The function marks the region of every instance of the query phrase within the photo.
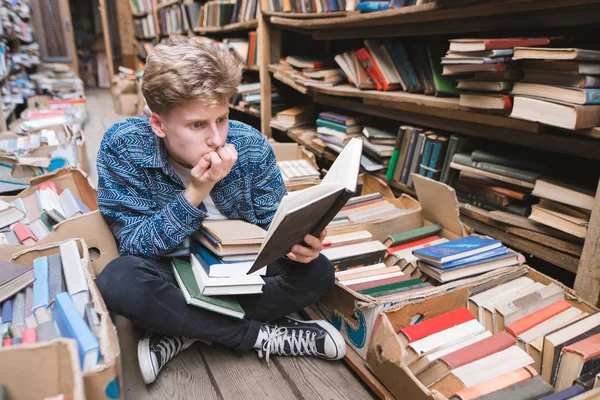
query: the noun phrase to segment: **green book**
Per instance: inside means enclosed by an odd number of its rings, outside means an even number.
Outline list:
[[[363,133],[365,137],[366,137],[370,140],[387,139],[393,140],[395,142],[398,136],[388,131],[384,130],[371,126],[365,126],[363,129]]]
[[[427,237],[432,236],[438,233],[442,230],[442,226],[438,224],[431,225],[423,226],[423,227],[408,231],[390,235],[383,243],[388,247],[390,247],[399,245],[423,238]]]
[[[192,305],[222,314],[241,319],[245,317],[245,312],[235,298],[228,296],[206,296],[201,294],[190,263],[174,258],[172,261],[173,271],[177,282],[188,305]]]
[[[480,150],[474,150],[471,155],[471,160],[474,162],[482,162],[496,164],[509,167],[526,169],[527,170],[538,172],[542,172],[546,166],[544,163],[537,162],[533,160],[517,156],[509,156],[501,154],[495,154]]]
[[[45,211],[41,213],[40,218],[44,224],[45,224],[49,231],[53,231],[53,225],[56,224],[46,212]]]
[[[398,131],[398,136],[397,134],[395,145],[390,161],[386,175],[386,180],[391,181],[393,178],[394,172],[396,168],[397,163],[400,157],[400,154],[403,141],[403,137],[406,133],[405,134],[405,129],[401,126]]]
[[[317,119],[316,121],[316,125],[319,126],[328,128],[341,132],[345,133],[360,132],[360,130],[357,130],[355,126],[348,127],[348,126],[333,122],[321,119]]]
[[[385,292],[390,291],[397,290],[417,284],[423,283],[422,279],[416,278],[410,279],[403,281],[398,282],[366,289],[358,291],[360,293],[366,295],[370,295],[372,296],[380,292]]]
[[[469,154],[463,153],[458,153],[453,156],[452,161],[459,164],[473,167],[485,171],[497,174],[531,183],[535,183],[537,179],[541,177],[540,173],[502,165],[485,162],[474,162]]]
[[[440,61],[442,57],[444,57],[448,48],[448,41],[437,41],[427,44],[427,52],[432,73],[434,88],[435,86],[435,94],[438,95],[455,96],[460,94],[460,90],[456,88],[458,78],[465,77],[458,75],[446,76],[442,74],[443,67]]]
[[[390,295],[398,294],[409,291],[422,288],[431,286],[431,284],[427,282],[419,282],[421,283],[416,283],[410,286],[402,287],[403,288],[392,289],[385,291],[377,292],[369,296],[376,298],[382,297]]]

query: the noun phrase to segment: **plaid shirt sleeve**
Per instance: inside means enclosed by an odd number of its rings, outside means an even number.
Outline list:
[[[103,141],[98,154],[97,165],[99,178],[98,189],[98,205],[116,239],[120,255],[134,255],[149,258],[157,258],[171,251],[188,236],[199,229],[202,221],[207,215],[204,209],[194,207],[183,195],[183,191],[177,194],[174,199],[157,211],[150,192],[145,171],[130,162],[126,145]]]

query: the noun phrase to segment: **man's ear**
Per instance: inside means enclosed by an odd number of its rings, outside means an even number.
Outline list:
[[[164,128],[164,121],[162,117],[157,113],[156,112],[152,112],[152,113],[149,120],[152,128],[154,132],[158,137],[163,138],[167,135],[166,134]]]

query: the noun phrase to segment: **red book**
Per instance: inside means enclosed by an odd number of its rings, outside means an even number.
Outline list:
[[[531,47],[544,46],[551,43],[551,38],[497,38],[493,39],[450,39],[450,51],[460,51],[464,52],[475,51],[480,51],[498,49],[510,49],[516,47]]]
[[[506,331],[510,333],[516,337],[526,331],[572,307],[568,302],[562,300],[554,303],[534,313],[524,317],[514,322],[506,327]]]
[[[23,245],[31,245],[36,243],[37,239],[29,227],[20,221],[19,223],[15,224],[13,229],[19,240]]]
[[[50,189],[54,191],[59,195],[62,193],[62,189],[58,187],[58,185],[53,181],[46,181],[48,182],[43,182],[38,185],[38,190],[42,191],[42,190],[46,189]]]
[[[398,333],[398,335],[401,340],[407,344],[426,337],[438,332],[448,329],[452,327],[469,321],[475,319],[474,315],[466,308],[463,307],[413,325],[402,329]]]
[[[417,246],[441,239],[440,238],[437,234],[433,236],[427,237],[403,244],[396,246],[388,248],[387,251],[388,256],[395,252],[405,249],[411,248]]]
[[[247,58],[247,65],[251,66],[255,64],[254,59],[255,50],[256,44],[256,32],[254,31],[249,33],[249,48]]]
[[[12,338],[4,338],[3,341],[3,347],[8,347],[12,345]]]
[[[23,344],[28,343],[36,343],[37,341],[36,329],[34,328],[29,328],[24,331],[23,330],[22,338],[22,342]]]
[[[377,90],[384,91],[396,90],[401,88],[401,85],[395,84],[390,85],[385,79],[383,74],[378,67],[373,58],[366,48],[361,48],[355,52],[356,56],[363,66],[368,75],[375,83]]]
[[[410,273],[402,275],[376,280],[361,283],[357,283],[352,285],[347,285],[347,287],[357,291],[368,289],[389,284],[400,282],[406,280],[411,279]]]

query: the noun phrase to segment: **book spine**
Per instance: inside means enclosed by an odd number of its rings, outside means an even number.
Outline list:
[[[386,80],[374,61],[371,55],[366,48],[362,48],[356,51],[356,55],[359,60],[363,66],[368,75],[376,84],[377,90],[383,91],[387,91],[394,90],[400,88],[399,84],[390,85]]]
[[[585,92],[586,101],[585,99],[585,104],[592,104],[596,105],[600,104],[600,89],[585,89],[584,94]]]
[[[349,125],[353,125],[347,123],[348,119],[342,116],[326,112],[324,112],[319,114],[319,119],[326,121],[327,121],[338,124],[345,127]]]
[[[419,132],[418,128],[412,128],[410,140],[409,145],[407,150],[407,154],[402,171],[400,182],[406,184],[408,180],[408,174],[410,169],[410,165],[414,153]]]
[[[419,133],[416,146],[413,157],[411,162],[410,169],[408,174],[407,185],[413,189],[413,183],[412,174],[416,172],[417,168],[420,168],[420,161],[422,157],[425,143],[426,139],[426,135],[423,133]]]
[[[393,180],[394,173],[396,168],[396,166],[400,157],[400,152],[402,145],[403,137],[406,133],[404,127],[400,127],[398,131],[398,135],[397,136],[395,145],[390,161],[386,175],[386,180],[389,181]]]
[[[541,163],[529,160],[508,157],[501,155],[494,154],[479,150],[474,150],[471,154],[471,160],[475,162],[483,162],[500,165],[515,168],[521,168],[530,170],[540,172],[544,169],[545,165]]]
[[[504,207],[509,204],[508,197],[488,190],[483,188],[475,187],[458,182],[455,186],[456,189],[460,191],[469,198],[476,200],[480,200],[499,207]]]
[[[374,11],[381,11],[386,10],[390,7],[388,2],[376,1],[369,1],[367,2],[361,2],[356,4],[356,10],[359,11],[363,11],[367,12]]]
[[[600,87],[600,78],[592,76],[585,76],[581,85],[580,88],[596,88]]]
[[[449,184],[450,176],[450,170],[449,166],[452,160],[453,155],[455,154],[458,148],[459,142],[461,141],[461,137],[454,135],[452,135],[449,140],[448,149],[445,158],[441,173],[440,182],[447,184]]]
[[[316,125],[326,127],[340,132],[347,133],[347,129],[346,125],[344,125],[337,123],[321,119],[317,119],[316,121]]]
[[[438,137],[433,144],[432,151],[428,166],[433,170],[437,170],[441,168],[444,158],[446,149],[447,149],[448,140],[444,138]]]
[[[429,164],[428,163],[431,155],[433,143],[433,139],[429,137],[427,137],[424,149],[423,156],[421,163],[419,167],[419,175],[426,176],[426,170],[424,167]]]
[[[527,182],[534,183],[540,178],[540,174],[538,173],[528,171],[496,164],[482,162],[478,162],[473,166],[484,171],[490,172],[516,179],[522,180]]]

